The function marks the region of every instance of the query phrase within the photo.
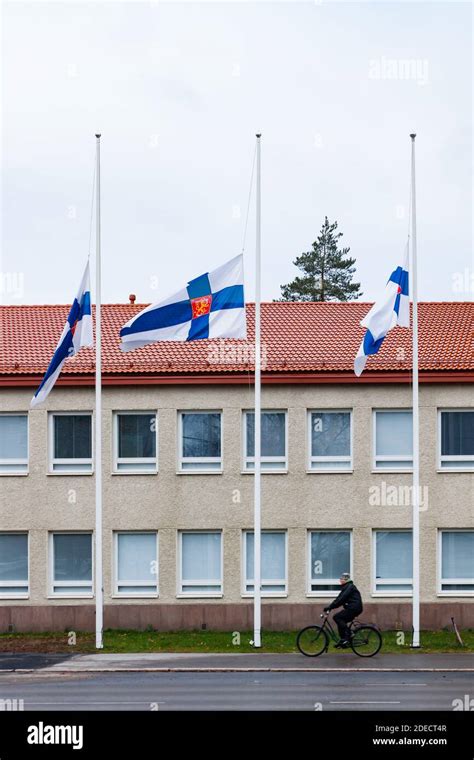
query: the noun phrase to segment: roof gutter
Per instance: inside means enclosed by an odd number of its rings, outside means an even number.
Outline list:
[[[356,377],[353,372],[328,372],[284,372],[262,373],[262,384],[270,385],[277,384],[357,384],[362,385],[381,384],[410,384],[413,378],[410,371],[365,372],[361,377]],[[112,373],[102,376],[102,385],[107,386],[154,385],[253,385],[253,372],[246,373],[172,374],[158,374],[148,373],[140,374]],[[474,370],[442,371],[420,371],[420,383],[474,383]],[[0,387],[36,387],[41,382],[43,375],[27,375],[14,374],[0,376]],[[75,387],[94,386],[94,376],[90,374],[62,375],[56,382],[56,386],[65,387]]]

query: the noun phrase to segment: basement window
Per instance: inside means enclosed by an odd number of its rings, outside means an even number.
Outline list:
[[[474,530],[442,530],[439,535],[440,547],[440,575],[438,587],[441,594],[455,596],[469,596],[474,595]]]
[[[413,548],[411,531],[402,531],[390,530],[386,531],[378,530],[373,532],[374,585],[373,590],[376,595],[393,596],[411,596],[413,585],[412,577],[413,573]]]
[[[115,537],[115,594],[129,596],[157,596],[158,590],[158,541],[156,532],[116,532]]]
[[[287,531],[271,531],[267,530],[261,532],[261,588],[262,596],[284,596],[287,592]],[[243,595],[254,595],[254,531],[244,531],[244,554],[243,563],[245,572]]]
[[[185,596],[209,597],[222,595],[222,567],[223,563],[222,552],[222,531],[180,531],[179,538],[180,576],[178,594]]]
[[[92,533],[52,533],[50,537],[50,565],[51,593],[56,596],[72,597],[77,596],[93,596],[92,580],[93,576],[92,561]]]
[[[329,596],[334,597],[341,589],[339,580],[342,573],[351,572],[352,556],[352,537],[350,531],[317,530],[309,532],[308,548],[309,552],[309,587],[308,592],[310,596]]]
[[[29,593],[28,543],[28,533],[14,533],[6,532],[0,534],[0,598],[27,598]]]

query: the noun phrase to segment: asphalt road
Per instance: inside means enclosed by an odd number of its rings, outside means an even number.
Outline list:
[[[250,653],[153,653],[133,654],[129,653],[55,654],[27,653],[0,653],[0,671],[29,670],[48,672],[67,672],[147,670],[192,669],[266,670],[271,669],[294,670],[316,669],[321,670],[346,669],[427,670],[471,670],[474,674],[474,655],[470,653],[428,654],[421,652],[390,654],[382,653],[372,658],[362,658],[349,651],[337,653],[332,653],[319,657],[305,657],[300,654],[292,653],[281,654],[256,652]]]
[[[0,700],[11,699],[23,700],[23,710],[143,710],[317,710],[453,710],[453,700],[472,694],[473,673],[398,673],[376,672],[330,673],[326,672],[254,673],[109,673],[87,674],[71,673],[66,675],[38,673],[25,675],[6,673],[0,676]]]

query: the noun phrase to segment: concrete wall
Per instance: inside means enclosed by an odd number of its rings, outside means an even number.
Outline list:
[[[150,627],[158,631],[197,630],[251,631],[253,627],[253,607],[251,602],[230,604],[189,601],[178,604],[152,603],[148,599],[146,604],[107,604],[104,609],[104,628],[145,630]],[[0,607],[0,632],[54,631],[93,631],[95,624],[95,610],[91,604],[69,604],[60,604],[20,606],[16,603]],[[315,599],[310,602],[300,604],[290,603],[280,604],[264,599],[262,606],[262,628],[269,630],[297,630],[311,623],[319,623],[320,600]],[[422,603],[420,613],[422,630],[437,630],[447,627],[451,628],[451,617],[455,618],[458,628],[472,628],[474,624],[474,605],[449,600],[444,603]],[[402,603],[391,600],[383,602],[365,602],[364,612],[359,616],[359,621],[375,623],[383,630],[411,630],[411,606],[407,600]]]
[[[107,625],[153,625],[167,629],[205,623],[222,627],[250,625],[251,604],[241,596],[241,531],[253,524],[253,476],[242,473],[242,409],[252,408],[253,396],[251,386],[185,386],[104,387],[103,397],[104,549],[104,582]],[[371,574],[372,528],[411,528],[411,506],[378,506],[369,504],[370,488],[381,484],[410,486],[411,474],[384,474],[372,472],[372,409],[377,408],[410,408],[410,387],[391,385],[264,386],[262,407],[288,410],[289,465],[287,474],[265,474],[262,478],[262,528],[288,529],[288,596],[265,601],[264,626],[296,627],[327,600],[307,597],[307,551],[308,529],[347,529],[353,532],[353,574],[368,609],[392,623],[409,619],[409,599],[373,595]],[[30,466],[28,476],[1,476],[0,530],[28,530],[30,534],[30,594],[28,600],[0,600],[0,631],[12,623],[23,629],[77,626],[93,627],[91,599],[48,599],[48,532],[55,530],[94,530],[94,475],[48,475],[47,411],[77,411],[94,409],[93,388],[57,388],[51,394],[44,409],[30,411]],[[448,597],[437,594],[437,536],[439,528],[474,528],[474,473],[437,472],[437,408],[473,407],[472,388],[467,385],[435,384],[420,387],[421,484],[428,487],[428,506],[421,514],[421,593],[426,624],[449,623],[452,610],[474,624],[474,597]],[[222,529],[224,545],[224,583],[222,599],[177,599],[177,530],[182,529]],[[113,530],[155,529],[159,531],[159,599],[113,598],[112,551]],[[159,410],[159,474],[135,475],[112,474],[112,411]],[[177,474],[177,409],[223,409],[223,473],[210,475]],[[325,474],[307,473],[307,408],[353,409],[353,473]],[[31,390],[2,390],[1,411],[28,411]]]

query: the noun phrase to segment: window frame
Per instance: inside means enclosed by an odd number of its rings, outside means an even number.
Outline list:
[[[223,465],[224,459],[223,446],[224,442],[223,425],[223,413],[222,409],[180,409],[178,412],[178,432],[177,441],[178,445],[177,458],[177,474],[182,475],[219,475],[223,473]],[[220,457],[182,457],[183,445],[183,414],[220,414]],[[188,462],[203,465],[199,467],[187,469],[183,468],[183,464]],[[205,466],[215,462],[220,466],[213,468]]]
[[[311,587],[313,583],[312,576],[311,566],[312,556],[311,558],[312,542],[311,537],[312,533],[349,533],[349,550],[350,554],[349,561],[349,571],[352,578],[353,574],[354,553],[353,548],[353,529],[349,528],[332,528],[328,529],[322,528],[307,528],[306,568],[307,584],[306,593],[306,597],[313,598],[334,598],[337,593],[335,590],[327,590],[313,591]],[[340,578],[334,579],[330,578],[321,583],[321,585],[335,584],[339,582]]]
[[[399,598],[413,598],[413,559],[412,562],[412,574],[411,579],[398,578],[378,580],[376,576],[377,548],[377,532],[391,532],[412,534],[411,528],[373,528],[371,540],[372,551],[371,574],[371,597]],[[397,583],[404,584],[411,583],[412,589],[408,590],[377,590],[377,585],[393,585]]]
[[[159,422],[157,410],[115,410],[113,413],[113,436],[112,449],[113,453],[112,470],[112,475],[155,475],[159,472],[158,459],[158,428]],[[119,416],[155,416],[155,457],[129,457],[127,458],[118,456],[119,448]],[[151,464],[155,467],[146,470],[136,469],[132,469],[120,470],[118,464]]]
[[[411,412],[412,416],[412,425],[413,423],[413,412],[412,407],[384,407],[372,408],[372,473],[413,473],[413,454],[404,456],[392,455],[377,455],[377,445],[376,422],[378,413],[403,413]],[[406,466],[390,468],[378,466],[377,461],[412,461],[409,467]]]
[[[306,472],[309,474],[347,474],[353,473],[354,469],[353,460],[353,408],[334,408],[313,408],[307,409],[307,461]],[[312,414],[319,414],[342,413],[349,414],[350,428],[350,452],[349,456],[329,456],[320,457],[312,455],[312,425],[311,427]],[[348,462],[347,468],[338,468],[330,467],[329,462]],[[317,461],[320,462],[328,461],[328,467],[324,467],[318,468],[312,467],[312,463]]]
[[[437,472],[443,473],[450,472],[457,472],[472,473],[474,470],[474,455],[442,455],[442,414],[448,412],[470,412],[474,414],[474,407],[456,407],[452,408],[442,407],[437,408],[437,435],[438,439],[437,446]],[[472,461],[472,467],[467,467],[463,466],[459,467],[447,467],[443,466],[443,461]]]
[[[26,535],[27,539],[27,572],[26,591],[18,592],[13,592],[7,590],[10,588],[17,587],[23,584],[23,582],[13,581],[0,581],[0,600],[17,599],[30,599],[30,531],[17,531],[1,530],[0,535],[11,535],[16,536],[20,535],[22,536]]]
[[[26,427],[27,431],[27,454],[26,458],[18,458],[0,459],[0,466],[17,465],[23,465],[25,466],[23,470],[16,470],[0,469],[0,476],[25,476],[29,474],[29,456],[30,452],[29,419],[29,415],[28,411],[1,411],[0,417],[14,416],[15,417],[19,416],[26,417],[27,423]]]
[[[448,584],[442,579],[442,533],[449,533],[457,532],[462,533],[474,533],[474,528],[438,528],[437,547],[437,597],[465,597],[470,598],[474,597],[474,589],[470,591],[464,590],[465,591],[455,590],[451,591],[442,589],[442,585],[454,584],[458,584],[466,581],[474,585],[473,579],[448,579]]]
[[[159,598],[159,530],[121,530],[113,530],[113,587],[112,598]],[[156,578],[154,585],[147,581],[141,583],[141,585],[148,585],[154,590],[133,592],[129,591],[123,592],[119,590],[118,567],[119,562],[118,539],[119,535],[131,535],[129,534],[140,535],[155,535],[155,560],[157,569]],[[128,586],[133,586],[133,582],[123,581],[119,585]]]
[[[79,476],[89,476],[94,474],[95,450],[95,437],[93,431],[94,421],[95,417],[93,411],[52,411],[48,413],[48,474],[58,476],[64,475],[68,476],[72,475]],[[55,457],[54,439],[54,418],[61,416],[89,416],[91,420],[91,458],[59,458]],[[69,469],[54,470],[54,466],[59,464],[64,465],[71,464],[71,468],[73,464],[89,465],[90,469],[85,470]]]
[[[276,533],[284,535],[285,567],[285,579],[266,579],[266,585],[284,585],[284,589],[277,591],[265,591],[263,588],[263,576],[262,579],[261,598],[286,598],[288,595],[288,529],[269,529],[261,530],[262,535],[266,533]],[[254,592],[246,590],[250,580],[246,577],[247,573],[247,534],[254,534],[254,528],[244,528],[241,532],[241,598],[254,598]]]
[[[270,413],[284,414],[285,426],[285,453],[283,457],[269,457],[261,456],[261,474],[288,474],[288,409],[273,408],[269,409],[266,408],[261,410],[261,414]],[[247,466],[252,463],[255,464],[255,456],[251,457],[247,455],[247,416],[249,413],[254,414],[254,409],[242,409],[242,467],[241,474],[254,474],[255,470]],[[283,463],[281,467],[271,468],[265,469],[264,463],[277,462]]]
[[[89,530],[54,530],[49,532],[48,539],[48,599],[66,598],[70,599],[87,598],[87,599],[94,598],[95,568],[94,532]],[[63,593],[53,590],[58,586],[84,588],[85,584],[81,581],[60,582],[55,582],[54,575],[54,535],[89,535],[91,538],[91,591],[85,591],[72,594],[71,592]]]
[[[176,575],[177,581],[176,598],[222,598],[224,594],[224,535],[222,529],[179,529],[177,532],[177,571]],[[197,581],[191,581],[183,582],[182,571],[183,549],[182,540],[183,534],[198,534],[220,534],[220,583],[209,582],[209,579],[200,579]],[[207,585],[208,586],[214,585],[220,590],[205,592],[191,592],[182,590],[184,585],[189,586]]]

